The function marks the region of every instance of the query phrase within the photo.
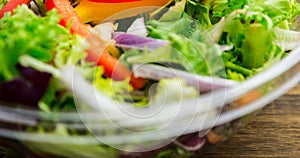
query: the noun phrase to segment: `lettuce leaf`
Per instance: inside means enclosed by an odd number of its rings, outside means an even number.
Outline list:
[[[234,11],[238,9],[242,9],[248,2],[248,0],[214,0],[213,2],[212,13],[214,17],[226,17]]]
[[[241,81],[264,69],[272,63],[279,61],[288,46],[295,43],[287,43],[284,45],[279,45],[280,37],[275,37],[274,34],[278,35],[275,28],[279,27],[283,29],[289,30],[290,21],[298,14],[300,13],[299,4],[297,1],[283,0],[207,0],[188,0],[185,11],[191,16],[199,21],[201,25],[209,29],[209,32],[213,37],[215,41],[222,45],[234,45],[233,49],[222,53],[222,55],[226,69],[226,76],[227,78]],[[289,34],[284,37],[290,36]]]
[[[238,9],[243,9],[247,8],[252,11],[261,12],[269,16],[272,20],[275,25],[279,24],[280,23],[285,20],[288,20],[295,16],[299,10],[299,4],[297,1],[283,0],[214,0],[212,6],[213,6],[211,10],[214,17],[226,17],[234,11]]]
[[[0,78],[2,78],[0,85],[8,81],[13,81],[18,78],[22,77],[22,73],[17,69],[16,65],[21,65],[25,67],[29,67],[41,72],[49,72],[53,77],[44,85],[46,90],[41,92],[42,97],[35,100],[34,104],[39,106],[42,110],[46,111],[67,110],[74,109],[75,105],[71,93],[67,91],[57,78],[59,74],[59,69],[67,65],[76,65],[85,77],[91,81],[94,64],[85,62],[86,54],[82,38],[71,34],[69,30],[59,25],[60,16],[55,9],[47,13],[47,16],[41,17],[35,14],[26,6],[23,5],[15,9],[14,14],[7,13],[4,17],[0,19],[0,37],[3,41],[0,44]],[[30,75],[31,78],[38,79],[39,76]],[[31,85],[35,85],[39,81],[34,81]],[[27,100],[34,100],[29,97],[31,96],[27,96]],[[23,104],[27,104],[26,102],[22,102]]]
[[[210,37],[203,28],[185,14],[183,14],[180,18],[174,21],[162,21],[152,20],[147,22],[147,27],[149,31],[149,37],[154,38],[170,41],[170,44],[159,48],[153,51],[145,50],[139,53],[135,50],[126,51],[121,58],[126,62],[131,64],[142,63],[157,63],[171,65],[176,65],[182,68],[187,71],[203,75],[212,75],[214,76],[221,71],[223,67],[219,49],[216,46],[209,38]]]
[[[58,25],[59,18],[58,13],[54,10],[49,12],[48,16],[42,18],[36,15],[24,5],[22,5],[15,10],[14,15],[7,13],[4,17],[0,19],[0,37],[4,42],[0,42],[0,75],[6,80],[12,79],[18,76],[18,72],[15,66],[18,62],[18,58],[22,55],[27,54],[41,61],[46,62],[50,62],[54,56],[52,51],[59,42],[64,41],[68,41],[71,35],[70,35],[68,30]]]

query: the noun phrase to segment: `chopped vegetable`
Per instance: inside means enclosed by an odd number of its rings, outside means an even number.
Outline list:
[[[184,79],[187,83],[188,85],[193,86],[198,90],[198,91],[203,92],[211,91],[216,89],[228,87],[236,86],[240,83],[231,80],[227,80],[222,78],[197,75],[195,74],[170,68],[165,68],[167,67],[161,66],[148,64],[144,64],[142,65],[133,65],[133,69],[135,69],[135,73],[134,71],[135,76],[156,80],[160,80],[168,78],[179,78]]]
[[[119,19],[123,18],[137,15],[137,14],[156,9],[158,7],[165,5],[171,1],[173,0],[141,0],[126,2],[123,1],[119,3],[110,3],[94,0],[96,1],[82,0],[81,0],[79,4],[75,9],[79,16],[81,20],[81,21],[85,23],[94,21],[101,22],[101,21],[106,20],[112,16],[114,16]],[[127,11],[126,13],[122,13],[123,11]]]
[[[116,46],[126,48],[134,48],[144,50],[142,49],[154,50],[158,48],[166,45],[169,44],[169,41],[165,40],[160,40],[151,38],[143,37],[126,33],[118,32],[117,32],[113,34],[113,39],[115,40],[116,44]]]
[[[164,19],[155,20],[151,20],[147,22],[147,27],[149,31],[149,37],[153,38],[157,38],[163,40],[170,41],[170,44],[153,50],[144,49],[141,53],[137,53],[133,50],[126,52],[123,57],[125,61],[131,64],[142,63],[157,63],[169,65],[172,64],[178,65],[186,71],[195,73],[203,75],[209,75],[216,76],[219,72],[221,75],[223,66],[220,51],[208,38],[207,40],[208,35],[203,29],[200,24],[194,21],[185,14],[181,13],[181,17],[177,14],[173,14],[174,10],[170,8],[170,13],[167,11],[168,17],[161,17]],[[184,6],[184,3],[179,3],[179,4]],[[169,21],[170,19],[175,21]]]
[[[258,90],[253,90],[249,92],[240,98],[236,101],[230,104],[229,107],[230,108],[237,108],[243,106],[244,106],[251,103],[251,102],[255,101],[262,96],[262,92]]]
[[[26,68],[19,66],[20,76],[11,80],[5,82],[0,85],[0,100],[12,103],[14,103],[33,106],[33,107],[37,107],[37,105],[47,89],[51,76],[51,74],[43,72],[40,72],[34,69],[30,68]]]
[[[148,31],[145,24],[144,18],[142,17],[143,18],[138,18],[134,21],[133,22],[127,30],[127,33],[140,36],[142,37],[146,37],[148,35]]]
[[[76,13],[68,0],[46,0],[45,4],[47,10],[51,10],[55,8],[62,17],[60,24],[66,27],[70,25],[71,31],[71,32],[76,33],[84,37],[87,37],[90,33],[92,29],[92,27],[88,25],[82,24],[79,19]],[[98,48],[103,48],[99,51],[101,52],[105,47],[101,45],[103,43],[99,43],[100,47]]]
[[[65,94],[66,90],[63,88],[55,88],[50,84],[53,76],[56,77],[55,73],[46,73],[39,64],[53,63],[57,67],[62,67],[68,64],[72,64],[76,65],[79,61],[83,61],[86,56],[84,49],[81,45],[82,39],[77,36],[70,34],[68,30],[58,25],[59,20],[59,16],[56,10],[48,12],[46,17],[41,17],[34,14],[26,5],[23,5],[14,10],[14,14],[6,16],[0,19],[0,38],[10,43],[1,42],[0,45],[0,73],[1,99],[28,105],[38,105],[44,95],[50,92],[57,93],[48,102],[58,103],[59,94]],[[27,66],[24,62],[25,57],[32,59],[29,63],[40,66],[39,68],[23,68],[17,65]],[[70,52],[74,53],[73,58],[68,58]],[[84,67],[84,62],[81,62],[80,66]],[[19,84],[19,88],[15,86]]]
[[[210,131],[209,131],[206,136],[209,143],[213,144],[217,144],[218,143],[222,140],[222,136],[215,133],[216,132]]]
[[[0,75],[4,80],[8,80],[13,79],[19,75],[16,66],[21,55],[27,54],[35,58],[44,62],[50,62],[53,60],[54,50],[55,46],[62,42],[66,44],[72,45],[71,40],[69,39],[75,38],[69,34],[68,30],[64,28],[57,25],[59,17],[56,11],[49,12],[47,17],[43,18],[36,15],[31,11],[27,8],[28,7],[24,5],[14,10],[15,14],[11,16],[5,16],[0,19],[0,38],[4,41],[9,41],[9,43],[0,42]],[[59,51],[69,51],[69,47],[56,50]],[[48,31],[51,30],[51,33]]]
[[[54,8],[58,10],[59,14],[60,14],[64,17],[61,22],[65,27],[70,21],[71,25],[71,29],[73,32],[85,37],[88,42],[89,46],[87,60],[90,61],[95,62],[99,65],[103,66],[105,71],[105,75],[112,78],[116,80],[123,80],[130,76],[130,82],[134,88],[143,88],[145,81],[139,78],[134,78],[131,74],[130,70],[124,65],[115,58],[108,54],[106,47],[98,36],[97,36],[91,32],[91,27],[80,22],[80,21],[76,13],[73,9],[68,0],[47,0],[46,3],[47,9],[50,10]]]
[[[103,69],[100,67],[98,67],[95,72],[95,78],[93,82],[93,85],[100,91],[110,97],[116,99],[114,100],[123,101],[131,99],[132,96],[130,96],[133,90],[131,86],[127,83],[130,81],[126,80],[115,82],[113,82],[111,78],[104,78],[100,77],[103,75]]]
[[[175,141],[174,143],[179,146],[188,151],[196,151],[202,148],[206,141],[205,138],[198,135],[198,133],[193,133],[195,134],[189,134],[191,135],[184,136]]]

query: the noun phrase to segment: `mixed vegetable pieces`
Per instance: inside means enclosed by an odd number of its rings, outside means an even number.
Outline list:
[[[49,73],[52,77],[46,85],[47,89],[40,91],[40,97],[33,104],[47,105],[43,98],[53,104],[57,104],[55,100],[69,92],[58,83],[57,76],[57,71],[66,65],[74,65],[82,70],[86,78],[99,87],[104,93],[111,94],[106,86],[95,82],[120,82],[124,90],[117,90],[123,101],[129,100],[138,103],[145,104],[149,101],[148,90],[152,83],[161,82],[166,78],[171,78],[163,73],[165,67],[187,72],[181,75],[191,87],[193,73],[199,75],[199,87],[194,87],[199,91],[206,86],[215,86],[211,83],[205,83],[200,76],[205,76],[226,79],[218,82],[229,83],[225,80],[242,81],[265,69],[285,56],[285,54],[295,46],[299,39],[299,33],[294,28],[300,8],[296,1],[281,0],[271,1],[252,0],[244,1],[221,1],[217,0],[201,1],[194,0],[154,1],[145,0],[135,1],[89,1],[71,2],[67,0],[54,0],[38,1],[11,0],[1,2],[1,30],[0,35],[3,40],[1,44],[1,63],[0,67],[1,85],[1,92],[12,91],[11,94],[23,94],[16,89],[6,89],[4,85],[22,79],[23,84],[27,86],[28,91],[35,88],[27,84],[27,79],[22,76],[21,69],[33,69],[37,71]],[[100,7],[117,7],[128,17],[118,17],[115,22],[104,21],[95,26],[84,23],[89,22],[94,23],[106,19],[99,15]],[[161,6],[157,9],[145,10],[143,14],[127,15],[125,11],[131,8],[134,3],[136,7]],[[142,71],[138,71],[138,65],[147,63],[151,65]],[[115,14],[108,11],[103,11],[107,17]],[[36,14],[41,12],[47,10],[45,15]],[[94,77],[92,71],[100,72]],[[137,68],[136,73],[132,73],[132,68]],[[87,13],[87,7],[93,14]],[[97,12],[90,8],[97,8]],[[51,93],[52,101],[51,100],[48,93]],[[152,69],[156,65],[157,70]],[[86,4],[93,5],[84,7]],[[47,106],[50,110],[52,105]],[[123,24],[125,20],[128,24]]]
[[[88,82],[94,85],[99,91],[115,99],[127,102],[131,102],[136,106],[144,106],[149,104],[151,98],[158,102],[163,90],[167,90],[167,102],[177,101],[179,92],[173,90],[180,86],[184,89],[184,97],[196,97],[212,89],[235,85],[266,69],[283,58],[297,45],[300,38],[300,33],[298,29],[298,15],[300,11],[300,6],[298,2],[293,0],[163,0],[159,1],[149,0],[83,0],[79,1],[59,0],[33,0],[0,0],[0,101],[28,105],[49,112],[75,109],[74,99],[71,92],[59,81],[59,70],[66,66],[74,66]],[[169,71],[177,73],[181,79],[182,84],[176,84],[173,76],[168,73]],[[154,83],[158,84],[154,97],[149,95],[149,90]],[[209,82],[212,77],[216,83]],[[132,12],[131,8],[139,9]],[[147,66],[142,69],[143,65]]]

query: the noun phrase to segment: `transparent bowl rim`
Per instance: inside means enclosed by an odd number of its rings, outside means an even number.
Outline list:
[[[276,78],[296,65],[300,62],[300,43],[293,51],[292,51],[283,59],[279,62],[273,65],[265,70],[261,72],[249,79],[243,82],[237,86],[213,91],[214,96],[218,96],[226,94],[223,100],[223,104],[229,103],[234,100],[244,95],[254,89]],[[64,120],[80,121],[77,112],[45,112],[37,110],[18,108],[0,105],[0,112],[7,112],[12,114],[23,116],[23,115],[28,116],[25,118],[31,117],[36,119],[42,117],[47,119],[55,118],[57,121],[57,118]],[[254,105],[250,107],[244,106],[240,108],[236,109],[234,113],[230,112],[231,117],[227,116],[227,122],[233,120],[242,116],[250,113],[264,106],[260,104]],[[278,94],[270,97],[264,104],[270,102],[274,99],[280,95],[284,94],[286,91],[290,89],[298,83],[300,79],[300,71],[294,78],[293,77],[287,86],[284,86]],[[209,94],[204,94],[199,97],[200,100],[208,100],[212,96]]]

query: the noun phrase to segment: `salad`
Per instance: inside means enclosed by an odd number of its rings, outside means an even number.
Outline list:
[[[147,0],[39,0],[0,0],[0,102],[10,105],[16,105],[49,113],[56,112],[71,112],[76,110],[76,105],[73,94],[60,80],[61,70],[69,66],[74,67],[88,83],[94,86],[96,90],[109,97],[120,102],[130,103],[133,107],[142,108],[163,102],[176,102],[180,98],[194,98],[216,89],[235,86],[261,72],[282,59],[292,50],[296,47],[300,38],[300,33],[297,29],[300,6],[298,2],[293,0],[163,0],[159,1]],[[91,157],[99,156],[114,157],[120,155],[129,156],[179,157],[188,155],[201,149],[206,141],[211,144],[216,144],[222,140],[221,136],[211,132],[206,137],[197,137],[192,134],[180,138],[172,145],[147,153],[124,153],[104,145],[95,145],[82,148],[81,153],[78,146],[74,152],[72,146],[66,147],[58,146],[53,150],[49,151],[49,146],[32,143],[28,143],[33,149],[48,152],[55,155],[69,157],[76,155]],[[27,128],[28,131],[50,132],[68,135],[89,135],[90,133],[69,131],[63,126],[58,126],[51,129],[45,129],[41,126],[36,128]],[[167,95],[162,98],[163,93]]]

